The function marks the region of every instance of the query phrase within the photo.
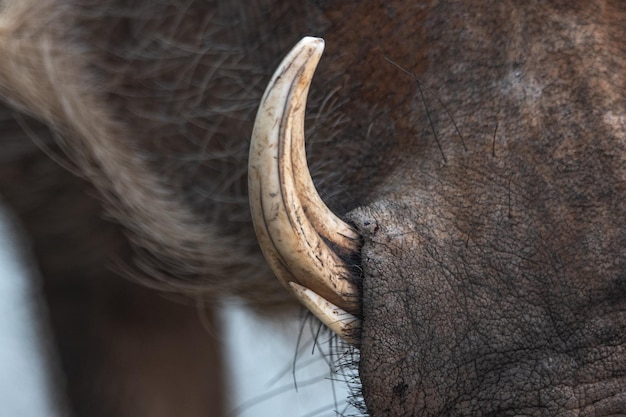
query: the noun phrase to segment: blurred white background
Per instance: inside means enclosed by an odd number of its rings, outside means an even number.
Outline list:
[[[243,307],[231,301],[220,311],[224,322],[222,337],[228,352],[228,385],[230,394],[229,417],[320,417],[356,414],[346,403],[348,391],[342,375],[332,372],[332,359],[328,357],[332,347],[327,341],[328,337],[323,331],[314,350],[312,342],[318,327],[299,317],[292,317],[271,321],[259,318]],[[19,244],[20,238],[16,240],[8,216],[0,207],[0,402],[2,406],[0,416],[21,417],[58,417],[68,415],[63,400],[51,387],[62,387],[62,377],[56,365],[54,348],[45,342],[50,339],[46,322],[46,310],[41,300],[38,275],[28,264],[28,245]]]

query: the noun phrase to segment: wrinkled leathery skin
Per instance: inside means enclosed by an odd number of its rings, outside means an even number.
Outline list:
[[[523,241],[505,243],[509,236],[479,237],[480,242],[467,241],[461,233],[444,230],[446,224],[436,225],[432,218],[407,226],[407,207],[390,205],[385,202],[354,212],[355,222],[377,224],[378,230],[371,234],[365,231],[364,264],[364,315],[361,348],[361,374],[364,395],[372,415],[554,415],[570,410],[624,410],[624,312],[622,303],[623,290],[613,282],[567,282],[574,270],[584,268],[590,259],[574,260],[575,252],[550,248],[535,249]],[[549,273],[535,269],[530,264],[546,265],[549,256],[558,256],[569,264]],[[412,274],[406,275],[407,265],[411,267]],[[393,326],[378,324],[394,322]]]
[[[625,117],[624,47],[609,43],[615,29],[605,9],[585,8],[583,3],[532,9],[520,3],[501,8],[494,21],[485,22],[460,4],[431,36],[429,68],[416,76],[437,84],[435,92],[452,112],[463,137],[455,130],[437,101],[428,97],[440,147],[435,146],[426,115],[414,114],[419,139],[375,192],[372,201],[348,215],[363,235],[363,319],[360,372],[365,400],[372,416],[560,416],[621,415],[626,409],[626,207],[626,132]],[[595,35],[588,31],[592,25],[607,25]],[[433,144],[428,149],[420,148],[420,141]]]

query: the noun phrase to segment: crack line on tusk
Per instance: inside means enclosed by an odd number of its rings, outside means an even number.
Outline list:
[[[355,281],[359,277],[341,257],[359,253],[361,241],[357,232],[328,209],[316,191],[307,166],[304,138],[304,118],[307,95],[312,77],[323,50],[323,40],[316,38],[305,38],[296,45],[279,66],[267,88],[258,111],[252,136],[249,165],[249,192],[252,217],[259,244],[270,266],[283,285],[293,291],[288,282],[297,282],[350,313],[358,313],[360,309],[359,291]]]

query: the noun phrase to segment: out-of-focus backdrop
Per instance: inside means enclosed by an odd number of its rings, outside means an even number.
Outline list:
[[[341,371],[333,372],[333,360],[342,358],[331,357],[330,352],[335,349],[323,332],[318,335],[318,324],[299,316],[271,320],[259,317],[235,301],[225,302],[220,312],[223,324],[220,336],[226,349],[227,391],[229,396],[227,417],[274,417],[278,416],[299,417],[319,417],[355,414],[345,401],[349,394]],[[0,404],[0,417],[53,417],[70,416],[63,397],[63,376],[58,366],[49,328],[46,321],[46,308],[42,300],[39,277],[30,256],[28,239],[20,235],[19,228],[11,219],[11,215],[0,206]],[[317,337],[318,343],[314,348],[313,340]]]

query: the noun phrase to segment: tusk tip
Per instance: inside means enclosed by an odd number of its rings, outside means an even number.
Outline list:
[[[324,48],[325,44],[325,42],[323,38],[316,37],[310,36],[306,36],[301,39],[300,44],[310,45],[311,46]]]

